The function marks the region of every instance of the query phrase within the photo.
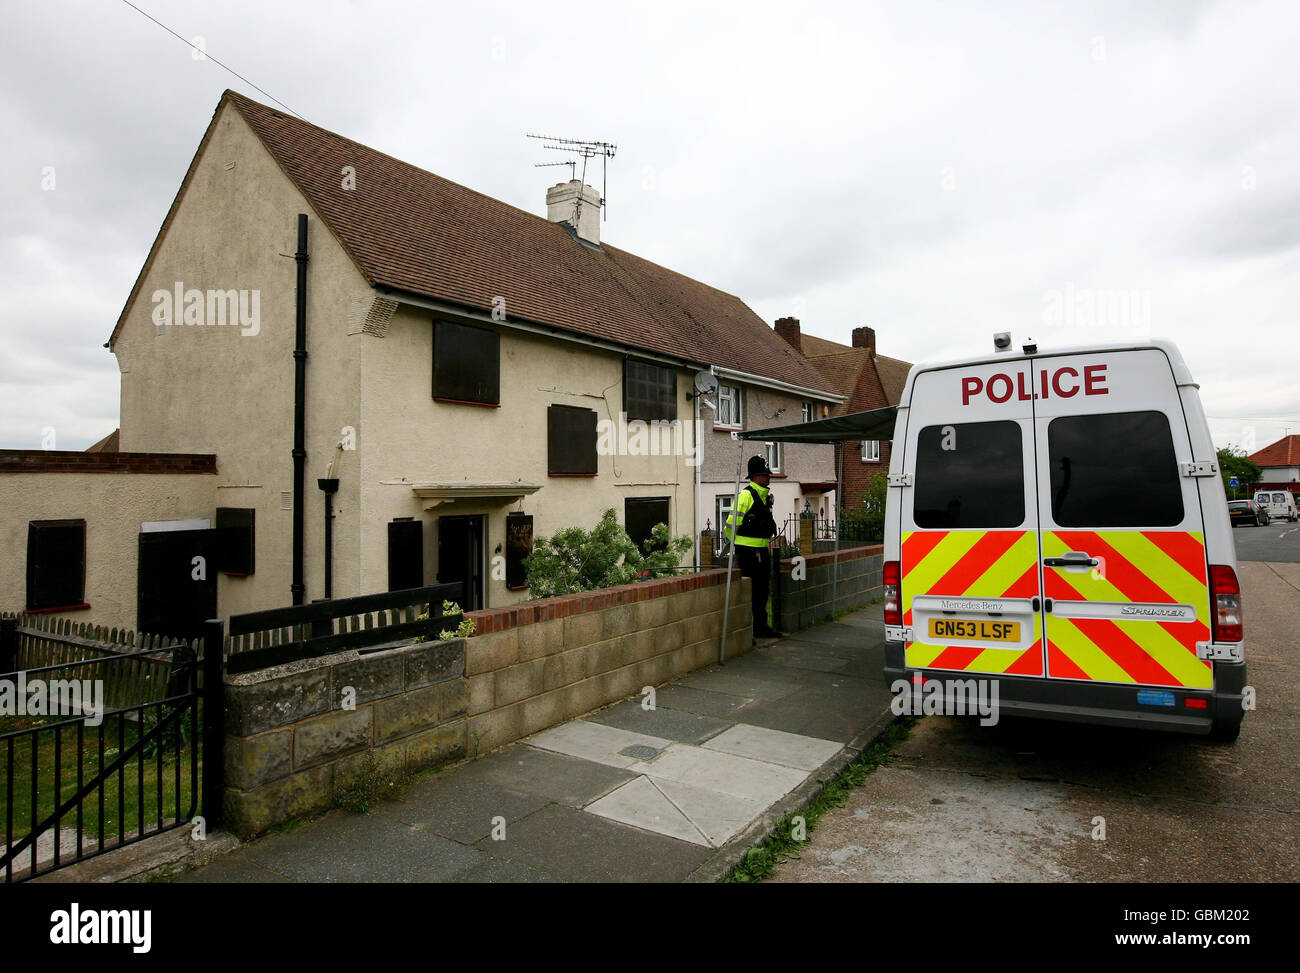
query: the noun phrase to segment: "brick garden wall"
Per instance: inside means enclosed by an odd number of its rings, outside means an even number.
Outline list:
[[[793,580],[794,560],[781,560],[779,586],[773,586],[773,619],[778,628],[787,631],[796,631],[829,619],[834,613],[863,607],[883,596],[883,546],[873,545],[846,549],[839,551],[839,570],[835,606],[831,606],[832,576],[835,559],[835,552],[814,554],[805,558],[805,578],[799,581]]]

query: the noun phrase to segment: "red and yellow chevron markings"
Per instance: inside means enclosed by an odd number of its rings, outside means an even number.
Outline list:
[[[1038,540],[1034,531],[916,531],[904,535],[901,547],[901,564],[904,625],[912,625],[912,597],[917,594],[948,597],[1033,598],[1039,594],[1038,569]],[[1015,675],[1043,676],[1041,618],[1034,616],[1034,642],[1027,648],[987,648],[961,645],[945,646],[913,641],[906,646],[906,664],[910,667]]]
[[[1086,573],[1044,568],[1044,595],[1057,601],[1092,601],[1121,603],[1186,604],[1195,606],[1196,621],[1070,619],[1053,612],[1048,621],[1048,676],[1059,678],[1209,689],[1213,684],[1212,663],[1196,658],[1196,642],[1209,639],[1207,582],[1203,535],[1198,532],[1166,531],[1057,531],[1043,531],[1043,557],[1056,557],[1068,551],[1084,551],[1105,563],[1095,571]]]

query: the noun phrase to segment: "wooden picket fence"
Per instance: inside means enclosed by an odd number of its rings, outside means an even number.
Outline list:
[[[133,706],[142,701],[163,698],[171,675],[172,649],[186,643],[198,656],[202,650],[198,641],[183,643],[180,639],[76,622],[72,619],[0,611],[0,618],[16,618],[18,640],[15,671],[67,666],[67,678],[104,680],[104,702],[111,708]],[[46,679],[66,678],[57,669],[43,673]],[[154,651],[158,656],[118,657],[129,654]],[[104,660],[100,665],[75,665],[89,660]]]

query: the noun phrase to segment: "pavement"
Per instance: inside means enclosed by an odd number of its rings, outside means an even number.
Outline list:
[[[777,866],[775,882],[972,881],[1103,882],[1300,882],[1300,771],[1300,666],[1294,636],[1300,604],[1300,563],[1244,561],[1240,564],[1249,684],[1256,689],[1258,707],[1247,715],[1235,744],[1214,743],[1204,738],[1006,717],[995,726],[982,727],[976,718],[926,716],[842,807],[825,814],[798,856]]]
[[[765,835],[782,815],[803,806],[823,781],[849,762],[891,721],[889,692],[883,684],[883,626],[878,605],[780,640],[765,640],[743,657],[695,672],[655,690],[653,699],[635,697],[525,739],[481,758],[450,767],[359,815],[341,810],[261,839],[176,878],[180,882],[674,882],[716,880]]]

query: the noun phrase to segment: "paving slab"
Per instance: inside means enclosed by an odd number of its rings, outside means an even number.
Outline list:
[[[625,784],[586,808],[588,812],[615,821],[698,845],[712,846],[707,836],[649,777],[641,776]]]
[[[657,707],[695,713],[724,720],[742,706],[752,701],[751,697],[695,688],[676,683],[658,690],[656,695]]]
[[[764,811],[768,805],[764,801],[727,794],[679,781],[662,778],[651,778],[656,787],[700,829],[714,848],[720,847],[737,834]]]
[[[548,798],[507,788],[488,780],[460,781],[449,776],[437,778],[412,787],[400,798],[378,806],[374,813],[442,836],[464,844],[472,844],[490,834],[497,818],[504,819],[507,824],[525,817],[550,803]]]
[[[250,861],[241,854],[235,853],[218,859],[207,866],[183,873],[174,880],[178,883],[239,884],[257,884],[288,883],[294,881],[283,875]]]
[[[789,641],[785,641],[754,651],[762,661],[795,668],[831,672],[840,672],[850,665],[852,660],[849,654],[834,654],[818,644],[800,644]]]
[[[680,684],[691,688],[771,701],[781,699],[797,691],[800,687],[786,667],[771,667],[786,670],[777,674],[769,674],[752,666],[744,666],[742,659],[729,663],[724,667],[712,667],[684,679]]]
[[[560,881],[544,871],[499,857],[488,856],[484,861],[465,872],[461,873],[450,880],[454,883],[469,884],[528,884],[555,883]]]
[[[634,765],[632,771],[681,782],[735,796],[763,801],[765,805],[775,802],[799,784],[808,776],[806,772],[745,757],[683,744],[673,744],[659,758]]]
[[[275,835],[250,845],[243,854],[251,861],[294,880],[319,883],[358,882],[434,882],[447,880],[481,862],[481,853],[448,839],[381,816],[333,812],[320,820],[291,832]]]
[[[741,723],[702,745],[707,749],[738,755],[809,772],[814,771],[842,749],[843,743]]]
[[[665,749],[672,741],[668,739],[583,720],[574,720],[528,738],[525,743],[533,747],[569,755],[609,766],[626,769],[639,760],[638,756],[629,756],[621,752],[634,747],[643,747],[658,751]]]
[[[508,828],[505,841],[486,839],[474,846],[482,852],[541,869],[564,882],[678,882],[683,880],[712,852],[709,848],[655,834],[572,808],[552,805]]]
[[[449,771],[448,775],[460,780],[488,780],[514,791],[537,795],[567,806],[582,807],[636,776],[621,769],[566,755],[518,744]]]
[[[646,711],[641,700],[629,700],[587,717],[588,721],[677,742],[699,744],[732,726],[731,722],[686,711],[659,705],[658,699],[654,709]]]

